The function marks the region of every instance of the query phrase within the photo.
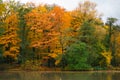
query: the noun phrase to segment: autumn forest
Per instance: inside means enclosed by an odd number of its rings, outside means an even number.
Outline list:
[[[105,21],[101,19],[101,13],[97,11],[96,7],[96,3],[95,3],[88,1],[83,2],[85,3],[79,3],[77,8],[71,11],[65,10],[64,8],[54,4],[52,5],[44,4],[36,5],[33,3],[25,3],[17,2],[13,0],[5,1],[0,0],[0,68],[2,69],[7,65],[24,70],[42,70],[50,68],[50,69],[71,70],[100,70],[115,69],[119,69],[120,67],[120,24],[117,23],[118,19],[116,18],[110,17]]]

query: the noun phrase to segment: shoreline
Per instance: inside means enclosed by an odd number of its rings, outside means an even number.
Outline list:
[[[0,70],[0,72],[120,72],[120,70],[111,70],[113,69],[109,70],[77,70],[79,71],[75,70],[30,70],[16,69],[10,69],[8,70]]]
[[[107,73],[120,73],[120,71],[110,70],[106,70],[102,71],[104,70],[100,71],[34,71],[30,70],[32,71],[28,70],[30,71],[22,70],[8,70],[6,71],[0,71],[0,73],[3,72],[34,72],[47,73],[96,73],[94,72],[99,73],[104,73],[102,72]]]

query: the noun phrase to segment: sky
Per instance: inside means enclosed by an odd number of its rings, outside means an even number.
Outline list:
[[[97,4],[97,7],[96,7],[99,13],[103,14],[103,15],[102,19],[105,20],[108,18],[106,17],[114,17],[118,19],[119,21],[120,17],[120,9],[119,11],[120,7],[120,0],[88,0],[94,2]],[[29,2],[33,2],[37,4],[46,4],[44,3],[51,4],[56,4],[60,6],[65,8],[67,10],[72,10],[76,8],[80,2],[84,2],[86,0],[19,0],[20,2],[24,3]],[[17,1],[19,1],[17,0],[15,0]]]

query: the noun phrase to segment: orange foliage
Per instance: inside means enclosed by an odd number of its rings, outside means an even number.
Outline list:
[[[56,56],[60,53],[64,53],[62,51],[63,46],[65,46],[65,40],[64,40],[67,35],[67,31],[70,25],[71,21],[71,16],[69,12],[67,12],[63,9],[58,6],[56,6],[51,10],[50,11],[44,6],[40,6],[34,9],[29,13],[25,15],[26,20],[27,24],[27,28],[30,30],[28,35],[29,35],[28,39],[29,39],[31,43],[30,46],[30,47],[41,48],[47,49],[48,47],[50,48],[50,52],[47,52],[53,57],[58,57]]]
[[[3,55],[6,57],[7,56],[9,56],[15,59],[16,59],[19,53],[19,47],[20,39],[18,38],[18,34],[17,33],[19,29],[18,28],[18,20],[17,13],[11,12],[11,15],[10,15],[6,18],[4,22],[5,24],[4,28],[5,30],[4,34],[1,36],[0,40],[0,44],[4,45],[3,49],[4,53]]]

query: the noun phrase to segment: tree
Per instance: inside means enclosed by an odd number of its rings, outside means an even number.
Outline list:
[[[69,47],[67,49],[66,53],[64,55],[64,61],[65,59],[67,63],[65,64],[67,64],[65,68],[67,70],[88,70],[92,67],[91,66],[88,62],[89,50],[88,52],[87,45],[83,42],[77,42],[73,44]]]
[[[55,6],[51,12],[50,11],[52,18],[53,28],[53,32],[55,33],[53,33],[55,36],[52,37],[56,38],[55,43],[54,41],[51,45],[51,48],[52,54],[49,55],[56,55],[57,59],[56,65],[57,64],[58,64],[62,58],[63,53],[64,54],[66,46],[67,46],[67,38],[69,34],[68,35],[68,30],[71,24],[70,25],[71,21],[71,17],[70,13],[66,11],[62,8],[58,6]],[[56,33],[57,35],[55,35]]]
[[[108,18],[107,21],[106,25],[110,26],[109,27],[108,29],[108,33],[107,36],[108,34],[107,40],[108,46],[107,46],[109,51],[113,52],[112,53],[113,58],[112,59],[112,65],[116,66],[115,65],[115,55],[116,47],[115,49],[116,42],[116,38],[114,30],[115,30],[115,22],[118,20],[115,18]],[[112,36],[113,38],[113,43],[112,40]]]
[[[54,40],[50,34],[51,32],[52,25],[53,23],[51,21],[51,17],[49,12],[46,8],[45,6],[39,5],[39,6],[33,9],[31,10],[33,11],[31,11],[25,15],[26,25],[27,26],[26,29],[28,30],[28,34],[27,39],[28,40],[30,44],[29,45],[29,49],[33,51],[30,52],[32,52],[31,54],[34,59],[35,55],[38,56],[40,56],[41,53],[49,53],[49,45],[47,44],[52,43],[50,42]]]
[[[96,4],[89,1],[85,1],[84,3],[80,3],[78,8],[75,9],[77,10],[72,11],[72,13],[73,21],[71,22],[72,26],[71,26],[75,33],[78,29],[79,31],[79,29],[83,22],[84,23],[86,21],[92,22],[91,21],[98,23],[96,22],[99,22],[100,24],[99,14],[97,14],[97,10],[94,8],[96,8]]]
[[[115,66],[120,66],[120,29],[118,28],[117,31],[115,31],[116,36],[115,37],[117,38],[115,40],[116,40],[116,44],[115,44],[115,47],[116,49],[115,49],[116,51],[115,51],[115,56],[114,56],[115,57]],[[114,40],[114,39],[113,40]]]
[[[3,22],[3,13],[5,10],[5,5],[2,0],[0,0],[0,38],[4,32],[4,28],[2,27],[4,23]],[[2,57],[3,52],[2,49],[2,45],[0,45],[0,60]],[[1,59],[1,61],[2,61],[2,60]]]
[[[94,66],[98,66],[100,65],[99,62],[100,62],[99,58],[103,50],[104,46],[102,43],[102,39],[103,40],[105,32],[104,28],[102,26],[102,19],[101,21],[98,13],[97,15],[97,12],[95,8],[96,6],[96,4],[88,1],[84,2],[83,4],[79,4],[79,7],[73,12],[72,13],[73,18],[71,24],[71,35],[70,42],[73,42],[70,44],[74,44],[74,42],[78,41],[78,42],[80,41],[84,43],[88,46],[87,50],[89,50],[89,59],[88,57],[89,64],[91,64],[94,68]],[[100,35],[99,31],[100,33],[102,30],[104,33],[101,33]]]
[[[5,20],[4,23],[5,23],[4,27],[5,31],[1,37],[0,40],[0,44],[4,45],[3,46],[3,52],[4,50],[3,56],[7,58],[8,60],[10,58],[14,60],[17,60],[17,57],[19,53],[19,46],[20,40],[17,33],[19,29],[18,28],[18,20],[17,13],[13,12],[11,12],[11,16],[10,14]]]
[[[99,63],[101,67],[110,67],[111,66],[111,62],[112,58],[111,52],[105,51],[104,50],[101,54],[102,58]]]
[[[29,57],[28,54],[28,50],[29,52],[28,47],[29,43],[27,39],[28,35],[27,36],[28,32],[26,25],[25,16],[28,12],[30,12],[32,8],[32,7],[27,6],[29,5],[23,4],[18,4],[21,6],[19,6],[17,11],[18,13],[19,21],[19,25],[18,23],[19,30],[18,34],[21,40],[20,45],[20,53],[18,59],[19,57],[19,62],[23,62]],[[25,6],[26,6],[26,7],[25,8]]]
[[[111,44],[111,38],[113,29],[114,23],[118,20],[115,18],[109,18],[108,17],[106,25],[107,24],[109,26],[108,35],[108,45],[110,46],[108,46],[110,50]]]

